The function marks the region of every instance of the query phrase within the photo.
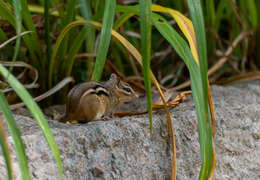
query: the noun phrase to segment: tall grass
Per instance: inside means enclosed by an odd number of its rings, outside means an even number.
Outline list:
[[[260,6],[259,1],[250,0],[246,1],[208,0],[194,0],[156,1],[157,5],[152,5],[150,0],[141,0],[139,4],[123,4],[127,1],[121,1],[117,4],[115,0],[108,1],[102,0],[93,1],[85,0],[69,0],[64,3],[59,0],[50,1],[0,0],[0,17],[5,20],[3,26],[0,23],[0,44],[8,39],[11,35],[18,35],[15,48],[9,45],[1,49],[0,54],[1,60],[18,59],[29,63],[39,71],[40,77],[40,89],[30,92],[34,95],[41,93],[52,87],[65,77],[73,75],[80,82],[89,79],[100,81],[107,59],[115,64],[118,71],[128,76],[133,75],[139,75],[142,68],[148,105],[150,124],[150,132],[152,132],[152,122],[151,79],[157,88],[164,102],[164,96],[160,88],[159,82],[163,82],[164,77],[171,77],[164,85],[186,87],[189,83],[183,83],[186,79],[190,78],[198,120],[199,138],[202,162],[200,174],[200,179],[212,178],[214,167],[214,147],[213,138],[214,113],[211,101],[209,82],[207,74],[209,62],[209,69],[217,63],[217,52],[223,53],[237,36],[243,32],[259,29],[259,14],[256,8]],[[242,44],[237,46],[232,55],[237,60],[218,68],[223,74],[220,78],[234,75],[238,72],[247,72],[253,68],[260,67],[259,51],[250,51],[250,48],[256,50],[260,41],[256,38],[251,39],[245,35]],[[58,149],[47,123],[41,111],[26,91],[13,75],[7,76],[8,72],[4,67],[0,65],[0,72],[5,79],[14,89],[30,110],[40,127],[54,154],[62,178],[62,168]],[[15,122],[7,106],[6,97],[1,94],[1,109],[13,137],[17,139],[17,147],[19,156],[18,160],[27,164]],[[173,158],[172,179],[176,179],[176,153],[173,129],[167,107],[165,107],[173,148]],[[3,133],[0,133],[0,141],[3,152],[8,152],[5,140]],[[24,180],[30,176],[26,165],[20,164]],[[67,90],[54,99],[50,99],[48,103],[58,102],[53,100],[61,99],[63,103]],[[12,178],[8,153],[4,153],[10,178]],[[185,76],[184,80],[176,77],[175,72],[181,72],[180,78]],[[34,32],[21,36],[20,34],[28,30]],[[81,59],[76,59],[79,54],[85,57]],[[183,60],[188,72],[182,65]],[[188,15],[190,19],[186,18],[183,14]],[[258,30],[255,37],[259,37]],[[137,50],[141,48],[141,54]],[[238,68],[234,72],[234,66]],[[15,102],[9,99],[9,103]]]

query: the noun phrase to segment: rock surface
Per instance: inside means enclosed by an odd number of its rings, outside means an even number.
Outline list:
[[[118,179],[127,180],[170,179],[171,167],[171,148],[168,134],[166,117],[164,111],[162,109],[153,115],[153,136],[151,141],[149,130],[149,123],[147,115],[142,115],[130,117],[116,118],[106,121],[100,121],[77,125],[63,124],[52,121],[48,121],[60,150],[63,163],[64,173],[65,179],[71,180]],[[244,179],[251,180],[260,179],[260,81],[254,81],[249,83],[242,83],[226,87],[216,86],[212,86],[212,94],[214,103],[217,129],[215,141],[216,163],[216,169],[214,175],[214,179],[218,180],[229,179]],[[200,166],[200,152],[198,140],[196,113],[194,105],[190,96],[181,104],[175,108],[171,108],[170,111],[175,132],[176,145],[177,151],[177,180],[184,180],[197,179],[199,174]],[[23,135],[23,139],[26,145],[26,152],[28,156],[32,179],[42,180],[51,179],[59,179],[57,167],[49,148],[39,129],[33,120],[27,117],[21,116],[16,116],[17,121]],[[16,179],[21,179],[19,169],[15,155],[14,150],[12,150],[12,156]],[[5,165],[2,156],[0,158],[0,179],[6,179]],[[142,100],[142,103],[128,104],[128,108],[133,110],[140,109],[137,105],[144,104]],[[12,142],[11,136],[8,141]]]

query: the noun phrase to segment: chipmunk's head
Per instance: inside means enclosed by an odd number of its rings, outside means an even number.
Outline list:
[[[109,82],[110,84],[113,88],[115,94],[118,98],[120,102],[123,102],[128,101],[137,97],[138,97],[134,90],[131,88],[129,84],[125,82],[120,80],[121,79],[114,74],[111,74]]]

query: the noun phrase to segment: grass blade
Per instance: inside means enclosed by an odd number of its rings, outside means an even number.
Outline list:
[[[44,70],[40,72],[40,77],[44,79],[46,76],[44,75],[45,71],[44,73],[45,68],[40,68],[43,66],[45,66],[45,61],[41,61],[42,55],[41,47],[40,46],[40,42],[38,38],[36,33],[32,33],[32,34],[24,36],[24,38],[29,37],[30,37],[30,41],[29,39],[26,44],[29,48],[28,49],[30,52],[32,64],[37,68],[40,69]],[[25,31],[25,29],[34,32],[36,32],[36,29],[33,22],[32,17],[29,10],[28,9],[28,5],[26,0],[18,0],[21,4],[22,13],[23,23],[25,24],[25,28],[21,30]],[[40,61],[39,59],[40,57]]]
[[[200,109],[196,107],[197,112],[201,113],[202,117],[201,121],[199,121],[199,132],[201,148],[202,160],[202,164],[200,174],[200,179],[212,179],[214,169],[214,165],[212,160],[214,160],[214,154],[212,138],[212,121],[214,121],[214,112],[213,107],[211,102],[211,98],[208,79],[207,74],[208,69],[207,60],[207,48],[206,39],[205,28],[202,10],[201,5],[201,0],[187,0],[188,6],[194,26],[196,37],[197,44],[201,44],[198,47],[198,52],[200,60],[200,75],[202,82],[202,92],[201,97],[197,99],[198,106],[200,104]],[[209,115],[208,108],[210,109],[210,117]],[[208,107],[208,103],[210,106]]]
[[[204,15],[206,23],[206,24],[212,28],[214,28],[215,30],[216,25],[216,21],[215,8],[215,4],[214,0],[208,0],[204,3],[206,7],[205,16]],[[209,40],[208,38],[207,44],[208,42],[208,47],[207,45],[209,56],[214,53],[215,53],[216,45],[216,40],[211,38]]]
[[[71,38],[72,40],[74,36],[76,32],[77,31],[71,31],[71,33],[69,34],[63,39],[58,51],[57,59],[58,61],[57,67],[61,66],[62,61],[66,58],[66,56],[68,49]],[[65,17],[63,18],[63,22],[62,26],[65,27],[71,22],[73,22],[73,21],[75,17],[75,12],[76,8],[75,8],[77,1],[73,0],[68,0],[66,4]],[[56,84],[58,81],[58,75],[55,75],[54,78]]]
[[[116,30],[130,18],[135,15],[133,14],[135,13],[125,13],[119,17],[116,21],[114,26],[114,30]]]
[[[99,81],[102,75],[103,68],[105,63],[106,56],[108,51],[108,48],[110,43],[112,27],[113,27],[114,17],[115,12],[116,2],[115,0],[111,0],[109,1],[105,1],[105,10],[103,18],[103,22],[101,31],[101,35],[98,48],[97,53],[96,61],[92,77],[92,80],[97,81]]]
[[[74,22],[73,22],[67,25],[61,32],[57,39],[54,47],[53,50],[50,62],[49,68],[49,72],[48,79],[49,77],[48,84],[49,88],[53,87],[52,86],[53,80],[54,69],[55,65],[57,59],[56,59],[58,51],[61,45],[61,43],[67,34],[72,28],[80,25],[81,26],[87,24],[84,22],[80,21],[76,21]]]
[[[60,176],[63,180],[62,167],[59,150],[52,133],[44,116],[41,110],[37,104],[35,103],[30,95],[19,81],[17,81],[15,77],[11,74],[8,71],[4,66],[0,64],[0,73],[5,77],[9,76],[6,80],[18,95],[23,101],[32,114],[32,115],[36,121],[42,131],[45,138],[54,155],[54,159],[55,158],[58,165]]]
[[[201,7],[200,0],[187,0],[187,2],[191,16],[194,27],[195,32],[196,36],[196,41],[199,46],[197,46],[198,53],[199,55],[201,76],[202,78],[203,94],[207,95],[206,96],[204,99],[204,109],[207,109],[207,104],[208,100],[207,96],[208,88],[207,83],[208,85],[207,78],[207,72],[208,68],[207,59],[207,48],[206,37],[204,21],[203,15]]]
[[[32,17],[28,8],[28,5],[26,0],[18,0],[21,1],[22,13],[22,17],[25,24],[26,28],[30,31],[36,32],[36,29],[33,22]],[[30,35],[32,40],[31,42],[33,46],[35,51],[39,57],[43,57],[41,51],[40,43],[36,33],[33,33]],[[38,59],[35,61],[39,61]]]
[[[243,7],[247,9],[245,10],[244,14],[246,18],[247,17],[249,20],[250,28],[255,29],[257,28],[258,21],[257,18],[258,20],[257,15],[257,10],[256,1],[254,0],[249,0],[245,1],[242,2],[241,0],[241,3],[244,3],[245,6]],[[241,6],[242,10],[244,9]]]
[[[146,93],[148,111],[150,124],[150,134],[152,137],[152,102],[151,85],[151,81],[149,71],[150,71],[150,67],[151,47],[151,13],[152,15],[151,8],[151,1],[149,0],[140,0],[140,5],[141,31],[141,40],[142,60],[143,64],[142,68],[144,77],[144,81]]]
[[[89,53],[94,53],[95,41],[96,40],[95,33],[95,29],[91,26],[87,26],[86,24],[86,28],[87,28],[85,37],[86,41],[86,51]],[[90,21],[92,20],[92,16],[90,4],[89,0],[79,0],[80,4],[80,11],[86,21]],[[93,57],[91,57],[90,57],[88,62],[87,60],[87,66],[88,74],[90,74],[91,76],[93,69],[92,67]]]
[[[201,148],[202,150],[202,159],[205,159],[206,153],[206,148],[209,149],[206,143],[208,139],[208,135],[205,117],[205,109],[202,109],[200,105],[201,104],[203,103],[203,98],[202,83],[200,73],[200,68],[197,63],[196,63],[189,47],[187,43],[169,24],[164,20],[158,16],[157,19],[154,15],[153,18],[153,22],[159,31],[168,41],[174,48],[176,51],[184,61],[188,68],[190,73],[191,83],[192,92],[194,101],[196,108],[198,119]],[[209,138],[211,138],[211,134],[210,133]],[[211,148],[211,143],[210,146]],[[203,170],[205,169],[204,167]]]
[[[13,118],[11,110],[9,109],[7,101],[2,92],[0,92],[0,107],[2,111],[9,129],[14,141],[15,150],[16,152],[18,161],[22,176],[23,180],[29,180],[31,179],[30,176],[27,158],[25,152],[25,147],[23,143],[21,138],[21,134],[17,126],[15,119]]]
[[[17,35],[7,40],[1,44],[0,45],[0,49],[4,47],[12,41],[18,38],[19,36]],[[22,36],[26,34],[31,33],[31,31],[27,31],[20,34],[21,37]]]
[[[84,40],[84,38],[86,35],[86,27],[87,26],[83,27],[79,34],[77,36],[74,40],[71,45],[71,47],[68,54],[68,58],[67,59],[65,63],[64,61],[64,65],[65,65],[62,72],[66,72],[65,75],[66,77],[71,75],[71,73],[75,58],[74,60],[74,58],[76,54],[79,50]]]
[[[17,37],[15,50],[12,60],[13,62],[16,61],[16,57],[17,58],[20,47],[21,39],[21,34],[22,24],[21,26],[22,20],[21,5],[20,0],[13,0],[13,5],[15,17],[16,31],[18,37]]]

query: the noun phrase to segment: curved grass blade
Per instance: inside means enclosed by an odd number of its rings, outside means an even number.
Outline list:
[[[36,29],[33,22],[31,14],[28,8],[28,5],[26,0],[18,0],[21,1],[22,15],[23,20],[26,28],[27,29],[31,31],[36,32]],[[43,57],[42,54],[39,40],[36,33],[33,33],[29,36],[31,36],[31,43],[34,50],[37,54],[39,57]],[[39,61],[38,58],[34,61]],[[43,63],[42,61],[41,63]]]
[[[195,57],[191,54],[191,51],[187,43],[171,26],[167,21],[160,16],[153,16],[152,21],[153,19],[153,24],[154,24],[156,28],[164,37],[174,48],[181,58],[182,58],[189,70],[190,74],[194,73],[194,76],[197,72],[198,73],[199,67],[193,57]]]
[[[105,1],[105,10],[103,18],[103,22],[101,31],[101,35],[98,47],[96,60],[92,77],[92,80],[97,81],[99,81],[102,75],[103,68],[105,63],[106,56],[108,51],[109,43],[110,45],[111,33],[113,25],[115,10],[116,2],[115,0],[111,0],[109,1]]]
[[[204,179],[207,178],[212,179],[212,177],[214,169],[214,165],[212,159],[214,159],[214,154],[212,138],[213,134],[212,133],[212,124],[215,124],[214,113],[209,85],[207,74],[208,69],[207,58],[207,48],[205,28],[203,14],[201,6],[201,1],[199,0],[187,0],[188,6],[193,23],[196,35],[196,40],[199,45],[200,43],[200,46],[198,46],[198,52],[200,60],[200,74],[202,82],[203,102],[201,102],[201,109],[205,109],[203,115],[205,119],[206,117],[207,122],[206,123],[205,129],[200,130],[205,132],[206,135],[207,133],[207,138],[205,138],[205,152],[206,156],[202,158],[202,166],[200,174],[200,179]],[[208,111],[209,109],[210,107],[210,111]],[[209,115],[210,112],[210,117]]]
[[[31,179],[30,176],[27,158],[25,152],[25,147],[21,138],[21,134],[18,128],[15,120],[10,109],[9,109],[7,101],[3,93],[1,91],[0,94],[0,107],[2,111],[11,134],[14,141],[15,150],[16,152],[18,161],[22,176],[23,180],[29,180]]]
[[[60,47],[61,43],[66,35],[73,27],[85,25],[87,23],[84,21],[77,21],[73,22],[69,24],[64,28],[60,34],[57,39],[54,47],[53,50],[50,62],[49,69],[49,73],[48,78],[49,76],[48,85],[50,89],[52,87],[53,79],[54,67],[56,59],[57,54]]]
[[[86,26],[82,28],[82,29],[75,39],[72,43],[71,47],[69,51],[67,60],[63,63],[64,65],[63,71],[61,72],[66,72],[65,74],[66,77],[71,75],[71,73],[75,58],[74,60],[74,58],[76,54],[79,50],[85,38],[84,37],[86,36],[86,32],[87,32]]]
[[[16,30],[17,36],[15,51],[12,59],[13,62],[16,61],[16,57],[17,58],[20,47],[21,39],[22,20],[22,12],[20,0],[13,0],[13,5],[15,17]]]
[[[9,76],[6,80],[15,91],[18,95],[23,101],[32,114],[32,115],[36,121],[42,131],[45,138],[54,155],[54,157],[57,163],[59,170],[60,178],[63,179],[62,167],[59,150],[52,133],[44,116],[41,110],[38,106],[33,100],[33,99],[20,82],[16,80],[16,78],[11,74],[8,71],[5,67],[0,64],[0,73],[5,77]]]
[[[152,102],[151,85],[151,81],[149,72],[150,70],[150,66],[151,46],[151,13],[152,15],[151,8],[151,1],[149,0],[148,1],[144,0],[140,0],[140,14],[141,22],[140,20],[141,26],[141,40],[142,60],[143,64],[142,68],[144,77],[144,81],[146,94],[148,111],[150,124],[150,134],[152,137]]]
[[[198,65],[196,63],[187,43],[164,19],[164,22],[161,18],[159,19],[154,17],[153,22],[159,31],[168,41],[175,49],[176,51],[184,61],[188,68],[190,73],[191,83],[192,92],[194,101],[196,108],[198,119],[199,132],[200,136],[201,151],[201,155],[203,160],[210,155],[210,156],[213,154],[208,154],[207,148],[208,149],[210,149],[211,145],[211,143],[209,147],[207,146],[208,138],[208,137],[211,138],[211,135],[207,130],[205,115],[205,109],[201,109],[201,105],[203,102],[202,86],[201,82],[202,83],[200,75],[200,69]],[[204,167],[203,171],[206,168]]]
[[[133,14],[135,13],[125,13],[119,17],[116,21],[114,26],[114,30],[116,30],[121,26],[130,18],[135,15]]]
[[[18,36],[17,35],[7,40],[1,44],[0,45],[0,49],[4,47],[9,43],[14,40],[18,38]],[[33,32],[31,31],[27,31],[23,32],[19,35],[22,36],[26,34]]]
[[[7,142],[6,135],[3,123],[3,119],[1,115],[0,116],[0,145],[2,150],[2,154],[5,160],[6,168],[7,166],[8,179],[11,180],[13,179],[12,168],[11,163],[10,152]]]
[[[91,26],[87,26],[86,24],[86,28],[87,28],[85,37],[86,41],[86,52],[89,53],[94,53],[95,41],[96,40],[95,33],[96,29]],[[91,8],[89,0],[79,0],[80,4],[80,11],[82,15],[86,21],[91,21],[92,19],[92,15]],[[93,70],[92,63],[94,58],[93,57],[89,57],[89,61],[87,61],[87,66],[88,74],[90,74],[91,75]]]
[[[59,67],[63,65],[61,64],[63,59],[66,59],[66,55],[69,47],[70,47],[70,39],[74,39],[73,37],[75,36],[76,32],[77,31],[73,31],[65,37],[64,38],[59,48],[57,58],[58,56],[58,64],[55,66]],[[76,9],[75,7],[77,3],[77,1],[73,0],[69,0],[66,2],[65,9],[66,14],[61,15],[64,16],[62,26],[64,27],[68,25],[69,23],[73,21],[75,17],[75,13]],[[59,82],[58,81],[58,75],[55,75],[54,78],[55,83]]]

